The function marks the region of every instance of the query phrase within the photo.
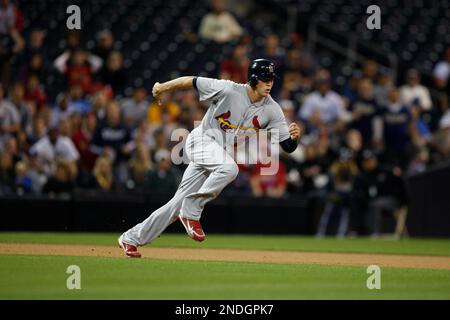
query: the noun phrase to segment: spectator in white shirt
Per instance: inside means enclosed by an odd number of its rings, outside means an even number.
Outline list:
[[[448,47],[445,52],[445,58],[441,61],[438,62],[435,66],[433,72],[433,77],[435,84],[438,88],[444,88],[447,83],[450,77],[450,47]]]
[[[11,102],[3,98],[5,94],[2,84],[0,82],[0,141],[2,136],[6,134],[12,134],[17,133],[20,128],[21,120],[20,115],[18,111]]]
[[[132,98],[126,98],[121,101],[121,106],[122,112],[124,119],[124,121],[127,126],[134,127],[138,126],[139,122],[147,117],[147,114],[149,103],[147,100],[147,93],[145,88],[135,88],[133,92]]]
[[[37,156],[40,167],[48,174],[53,174],[56,167],[56,161],[61,160],[75,162],[79,159],[79,154],[71,139],[59,134],[59,131],[55,126],[49,130],[48,134],[36,142],[30,149],[30,153]]]
[[[57,102],[55,107],[52,109],[51,118],[51,126],[57,126],[60,122],[62,120],[67,119],[75,112],[75,108],[71,104],[70,106],[69,96],[66,94],[60,94],[57,98]]]
[[[420,84],[420,76],[417,70],[411,68],[407,73],[406,79],[407,83],[400,88],[401,103],[408,107],[411,107],[411,105],[416,104],[420,105],[423,111],[428,111],[432,109],[432,103],[429,91],[426,87]]]
[[[331,78],[329,72],[326,70],[320,70],[315,78],[316,90],[307,96],[299,111],[299,117],[303,120],[316,127],[322,124],[332,124],[339,120],[344,120],[346,115],[343,101],[339,94],[331,90]]]
[[[202,19],[199,30],[199,35],[203,38],[212,40],[219,43],[229,42],[230,41],[239,38],[243,32],[241,27],[234,17],[228,12],[224,8],[224,0],[212,0],[212,5],[213,9],[211,13],[206,14]]]

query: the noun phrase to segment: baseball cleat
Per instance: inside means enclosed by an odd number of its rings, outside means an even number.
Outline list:
[[[183,225],[188,235],[193,239],[200,242],[204,240],[205,240],[206,237],[204,232],[200,223],[200,221],[196,220],[191,220],[180,216],[178,218]]]
[[[141,258],[141,254],[137,251],[137,247],[133,245],[128,244],[123,242],[123,235],[121,235],[118,239],[119,246],[123,249],[126,255],[131,258]]]

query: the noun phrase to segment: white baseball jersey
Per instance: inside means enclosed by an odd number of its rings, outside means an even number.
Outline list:
[[[130,229],[122,235],[122,241],[134,245],[144,245],[157,238],[178,215],[191,220],[200,220],[203,209],[206,204],[220,194],[225,187],[235,179],[239,171],[238,165],[228,153],[227,147],[236,142],[235,137],[262,129],[266,129],[272,132],[282,142],[290,137],[284,115],[279,105],[269,96],[256,103],[251,102],[245,85],[228,81],[199,77],[194,79],[194,87],[198,90],[200,101],[209,101],[209,108],[200,125],[189,134],[186,143],[186,153],[191,161],[183,175],[180,185],[176,193],[169,202],[151,214],[147,219]]]
[[[249,131],[256,131],[260,129],[277,130],[279,135],[279,142],[286,140],[290,137],[287,124],[281,108],[278,103],[274,101],[270,95],[256,103],[252,103],[248,94],[245,84],[240,84],[227,80],[221,80],[201,77],[197,77],[194,81],[195,87],[199,94],[199,100],[210,102],[208,111],[203,118],[199,127],[202,133],[212,137],[223,146],[234,143],[234,137]]]

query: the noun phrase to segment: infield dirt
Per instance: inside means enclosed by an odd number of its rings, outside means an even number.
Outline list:
[[[222,249],[203,249],[181,248],[163,248],[141,247],[140,251],[144,258],[170,260],[184,260],[238,262],[267,263],[292,264],[314,264],[337,265],[377,265],[384,267],[434,269],[450,270],[450,257],[379,254],[328,253],[280,251],[240,250]],[[124,257],[123,250],[117,246],[69,245],[43,244],[11,243],[0,243],[0,254],[18,254],[41,255],[74,256],[111,257]]]

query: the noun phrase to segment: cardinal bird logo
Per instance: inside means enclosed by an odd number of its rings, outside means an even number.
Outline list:
[[[250,130],[257,130],[261,129],[260,122],[259,124],[258,116],[254,116],[252,120],[252,125],[254,126],[240,126],[238,127],[237,125],[233,124],[228,120],[231,116],[231,112],[227,110],[227,112],[220,114],[214,118],[220,122],[220,128],[224,131],[228,130],[229,129]]]
[[[232,125],[229,121],[228,119],[230,118],[232,112],[228,111],[227,112],[219,115],[214,118],[220,122],[220,128],[224,131],[229,130],[227,129],[232,129]]]
[[[258,116],[254,116],[252,120],[252,124],[253,124],[255,130],[257,130],[261,129],[261,127],[258,120]]]

